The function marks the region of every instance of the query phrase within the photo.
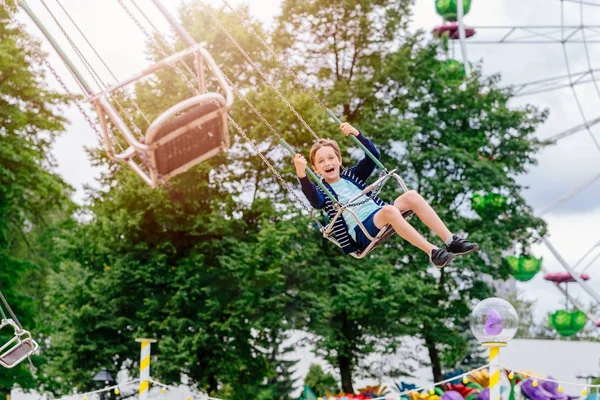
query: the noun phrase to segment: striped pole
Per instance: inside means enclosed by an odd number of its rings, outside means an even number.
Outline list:
[[[505,346],[505,343],[489,343],[488,346],[490,347],[489,358],[490,367],[489,376],[490,400],[501,400],[500,389],[500,378],[501,374],[497,358],[501,347]]]
[[[140,370],[140,379],[139,396],[139,400],[148,400],[148,394],[150,375],[150,362],[151,344],[157,341],[154,339],[140,338],[135,341],[141,343]]]

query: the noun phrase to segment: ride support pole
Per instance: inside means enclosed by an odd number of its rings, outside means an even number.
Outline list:
[[[140,338],[135,341],[141,343],[140,370],[140,379],[139,396],[139,400],[148,400],[148,395],[150,376],[150,364],[151,344],[157,341],[154,339]]]
[[[490,348],[489,355],[489,376],[490,400],[501,400],[500,389],[500,378],[501,376],[500,369],[497,358],[501,347],[507,345],[503,343],[490,343],[485,346]]]

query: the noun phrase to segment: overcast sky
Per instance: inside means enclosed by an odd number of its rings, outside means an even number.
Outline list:
[[[566,74],[569,67],[573,73],[600,67],[600,44],[554,44],[472,44],[467,47],[468,58],[473,62],[481,61],[486,74],[501,73],[505,84],[516,84]],[[118,77],[122,79],[140,71],[147,65],[144,37],[115,1],[61,0],[63,4]],[[538,164],[519,180],[529,188],[523,194],[538,213],[567,192],[600,172],[600,151],[596,148],[589,132],[581,131],[544,150]],[[549,238],[566,260],[573,264],[600,240],[598,225],[600,221],[600,185],[600,180],[545,217],[549,227]],[[561,0],[474,0],[465,22],[471,26],[561,26]],[[551,110],[550,118],[538,131],[539,138],[546,138],[600,116],[600,90],[592,82],[575,88],[583,110],[583,117],[578,109],[575,95],[570,88],[515,99],[514,106],[530,103]],[[98,172],[92,168],[83,147],[98,144],[94,134],[76,108],[67,111],[70,122],[67,133],[57,140],[53,153],[58,164],[57,171],[77,189],[76,200],[84,199],[83,184],[93,185]],[[538,301],[538,319],[545,318],[546,313],[562,307],[565,298],[539,274],[532,282],[517,285],[526,291],[528,297]],[[600,19],[600,8],[563,1],[565,25],[592,24]],[[433,0],[417,0],[411,28],[429,31],[442,20],[435,12]],[[281,0],[249,0],[251,13],[268,25],[279,12]],[[168,27],[149,0],[136,0],[156,25],[166,33]],[[536,246],[533,253],[544,258],[544,265],[551,271],[563,271],[558,262],[545,246]],[[52,63],[72,90],[76,91],[77,87],[46,41],[43,46],[50,55]],[[29,4],[58,38],[60,33],[41,5],[40,0],[28,0]],[[54,0],[47,1],[78,44],[83,43]],[[600,259],[586,271],[592,278],[589,285],[598,290],[600,279]],[[573,39],[598,39],[600,28],[575,32]],[[587,305],[592,299],[572,284],[568,292],[575,294]],[[480,30],[474,39],[502,37],[502,33]],[[40,37],[39,33],[22,12],[20,18],[35,36]],[[180,1],[164,0],[174,12]],[[600,143],[599,125],[590,129]],[[462,57],[457,43],[456,58]],[[592,257],[600,252],[599,247],[592,251]],[[50,85],[57,86],[55,81],[49,77]],[[220,4],[219,0],[211,0],[210,4]],[[600,4],[600,0],[587,0]],[[63,46],[69,47],[61,38]],[[233,0],[234,5],[242,2]]]

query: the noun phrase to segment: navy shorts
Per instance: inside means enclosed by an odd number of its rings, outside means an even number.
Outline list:
[[[376,237],[380,230],[381,229],[377,228],[374,222],[374,217],[377,212],[381,210],[381,208],[372,213],[366,218],[361,222],[367,231],[372,237]],[[357,225],[355,228],[356,243],[363,249],[365,249],[371,244],[371,240],[367,237],[365,235],[361,227]]]

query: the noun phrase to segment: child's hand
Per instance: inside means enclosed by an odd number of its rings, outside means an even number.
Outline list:
[[[304,156],[298,153],[293,159],[294,164],[296,169],[297,176],[300,178],[304,178],[306,176],[306,172],[307,162]]]
[[[341,129],[345,136],[347,136],[350,134],[355,135],[353,136],[358,136],[359,132],[358,130],[353,127],[353,126],[346,122],[345,122],[340,125],[340,129]]]

